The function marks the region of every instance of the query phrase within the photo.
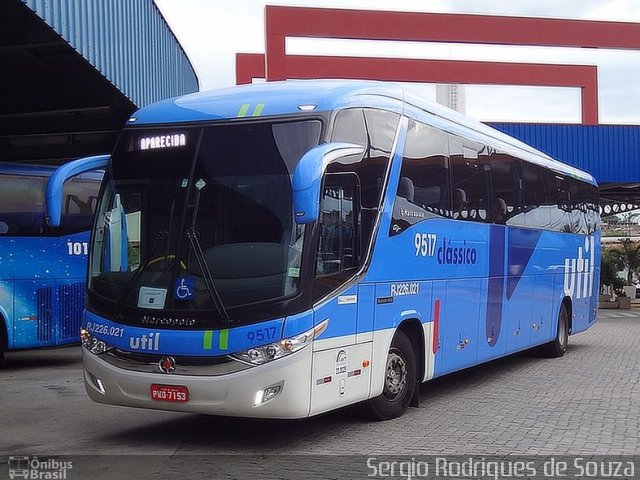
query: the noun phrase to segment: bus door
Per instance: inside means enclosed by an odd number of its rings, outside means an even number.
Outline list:
[[[318,240],[316,254],[314,297],[320,302],[316,310],[317,321],[324,321],[323,315],[330,320],[328,328],[323,338],[333,337],[335,347],[356,344],[356,330],[358,295],[357,283],[345,289],[341,286],[353,277],[360,265],[358,206],[358,194],[357,177],[352,174],[327,174],[325,181],[325,185],[322,193],[318,225]],[[326,302],[322,302],[323,297],[329,298]],[[336,296],[335,291],[340,292]]]
[[[318,241],[316,253],[314,296],[320,303],[314,308],[315,324],[328,319],[328,326],[320,341],[314,343],[313,381],[312,412],[319,412],[368,397],[370,369],[362,367],[363,361],[371,358],[371,341],[357,344],[357,327],[359,303],[359,287],[355,282],[346,288],[340,286],[351,281],[360,266],[359,223],[359,189],[357,176],[351,173],[326,175],[321,198]]]

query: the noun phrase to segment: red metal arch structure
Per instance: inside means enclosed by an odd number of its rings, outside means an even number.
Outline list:
[[[581,87],[582,103],[582,124],[597,124],[598,113],[597,68],[593,66],[577,65],[519,64],[515,63],[384,58],[341,57],[296,55],[287,57],[285,78],[292,79],[328,78],[381,79],[393,81],[509,85],[573,87]],[[264,55],[238,53],[236,57],[236,84],[248,84],[255,78],[266,78]]]
[[[627,49],[640,50],[640,24],[635,23],[472,15],[374,11],[266,6],[266,57],[262,58],[239,55],[237,59],[238,80],[246,81],[247,75],[263,72],[268,81],[319,76],[386,79],[422,81],[530,85],[576,86],[582,88],[583,124],[598,124],[597,102],[597,82],[594,66],[545,65],[483,62],[462,62],[398,59],[286,56],[285,43],[287,37],[306,37],[374,40],[464,43],[564,47]],[[477,81],[481,76],[486,81]],[[395,67],[400,72],[392,72]]]

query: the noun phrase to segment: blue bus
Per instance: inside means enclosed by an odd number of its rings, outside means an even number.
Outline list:
[[[71,162],[59,168],[0,163],[0,364],[5,350],[52,346],[78,342],[84,304],[89,234],[93,220],[102,173],[89,171],[105,165],[108,157],[91,157]]]
[[[598,188],[591,175],[560,162],[498,131],[413,95],[394,84],[339,81],[298,81],[251,85],[181,97],[145,107],[129,119],[107,166],[90,247],[87,307],[82,332],[84,376],[87,394],[98,403],[244,417],[304,418],[356,403],[376,420],[397,417],[416,401],[419,383],[534,346],[557,358],[565,353],[569,336],[589,328],[596,319],[600,255]]]

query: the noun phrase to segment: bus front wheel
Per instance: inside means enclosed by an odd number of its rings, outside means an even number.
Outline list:
[[[558,317],[557,334],[554,340],[542,346],[542,352],[546,357],[557,358],[562,357],[565,353],[567,348],[569,335],[569,313],[565,303],[562,303]]]
[[[384,385],[382,394],[374,399],[369,400],[366,406],[368,416],[377,420],[387,420],[401,416],[406,410],[411,400],[416,384],[416,367],[415,354],[411,342],[405,333],[399,330],[395,334],[386,359]]]

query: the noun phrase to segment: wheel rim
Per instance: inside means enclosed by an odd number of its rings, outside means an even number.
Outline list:
[[[383,394],[386,399],[390,400],[394,400],[400,396],[404,391],[407,383],[407,365],[405,360],[400,351],[396,349],[391,349],[387,357],[385,381]]]

